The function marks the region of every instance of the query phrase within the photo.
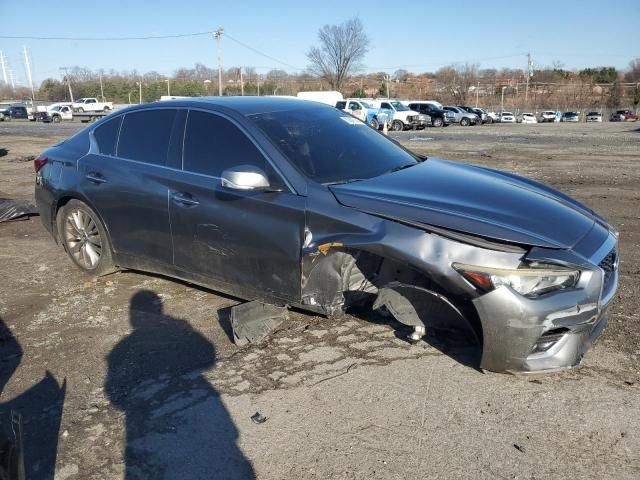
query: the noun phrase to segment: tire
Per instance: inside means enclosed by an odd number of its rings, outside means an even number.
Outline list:
[[[470,125],[470,121],[469,119],[465,117],[460,120],[460,125],[465,127]]]
[[[109,112],[111,109],[107,106],[105,106],[103,110],[105,112]]]
[[[402,122],[398,120],[396,120],[392,122],[391,126],[391,130],[396,132],[405,130],[404,129],[404,126]]]
[[[58,115],[54,115],[51,121],[54,123],[60,123],[61,121],[61,117]]]
[[[372,118],[369,124],[370,127],[376,130],[378,130],[380,126],[378,121],[376,118]]]
[[[116,271],[117,269],[112,259],[111,245],[106,230],[96,213],[87,205],[79,200],[73,199],[68,202],[59,212],[57,216],[58,231],[63,247],[75,265],[86,274],[93,276],[102,276]]]
[[[84,113],[84,109],[81,107],[77,109],[77,112],[80,113]]]
[[[432,125],[435,127],[442,127],[444,126],[444,122],[442,118],[437,117],[432,120]]]
[[[493,124],[494,122],[493,118],[492,117],[488,117],[486,121],[487,124]]]

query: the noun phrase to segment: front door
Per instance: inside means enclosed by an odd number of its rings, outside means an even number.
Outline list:
[[[301,244],[304,227],[304,198],[291,192],[263,154],[235,122],[221,115],[192,109],[188,114],[183,153],[183,170],[176,175],[170,189],[169,205],[174,248],[174,264],[180,269],[225,285],[228,291],[242,296],[275,297],[288,301],[299,301],[301,276],[300,268]],[[282,191],[237,191],[222,187],[220,177],[223,170],[240,165],[252,165],[260,168],[268,174],[272,189]]]

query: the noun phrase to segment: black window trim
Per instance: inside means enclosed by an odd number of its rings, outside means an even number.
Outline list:
[[[136,109],[132,111],[122,113],[96,125],[90,132],[90,148],[86,155],[91,154],[96,154],[101,156],[152,167],[157,168],[162,168],[178,172],[206,177],[220,180],[220,177],[184,170],[184,144],[186,137],[187,126],[190,111],[193,110],[216,115],[226,119],[236,126],[247,137],[278,175],[291,194],[298,195],[298,194],[282,171],[270,158],[262,147],[245,128],[234,119],[225,113],[204,108],[184,106],[156,106],[146,108]],[[98,148],[97,141],[94,136],[95,130],[108,122],[120,117],[120,122],[114,151],[117,155],[118,150],[120,133],[124,122],[124,117],[129,113],[158,110],[163,109],[186,110],[186,114],[184,123],[182,145],[180,158],[181,167],[180,169],[164,165],[158,165],[115,155],[108,155],[100,153]]]

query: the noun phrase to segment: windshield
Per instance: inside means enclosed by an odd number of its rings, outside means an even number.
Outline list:
[[[307,177],[319,183],[338,183],[375,177],[401,167],[418,163],[417,159],[409,153],[359,120],[335,110],[312,110],[304,109],[256,114],[249,117],[279,149],[287,159]]]
[[[410,109],[403,104],[398,101],[393,101],[389,102],[395,109],[397,111],[409,111]]]
[[[514,115],[510,112],[503,112],[502,115],[505,116],[512,116]]]
[[[372,106],[368,102],[360,101],[361,104],[366,108],[371,108]]]

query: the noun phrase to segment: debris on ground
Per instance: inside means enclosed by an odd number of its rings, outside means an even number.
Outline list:
[[[255,413],[255,414],[250,417],[253,422],[257,424],[262,424],[266,422],[267,421],[267,417],[264,416],[258,412]]]
[[[35,215],[39,215],[37,208],[30,202],[22,200],[15,200],[4,198],[0,198],[0,223],[16,219]]]
[[[286,306],[279,306],[268,304],[256,300],[237,305],[231,308],[231,322],[235,345],[242,346],[251,343],[258,343],[262,341],[275,329],[284,321],[288,319],[288,311]]]

